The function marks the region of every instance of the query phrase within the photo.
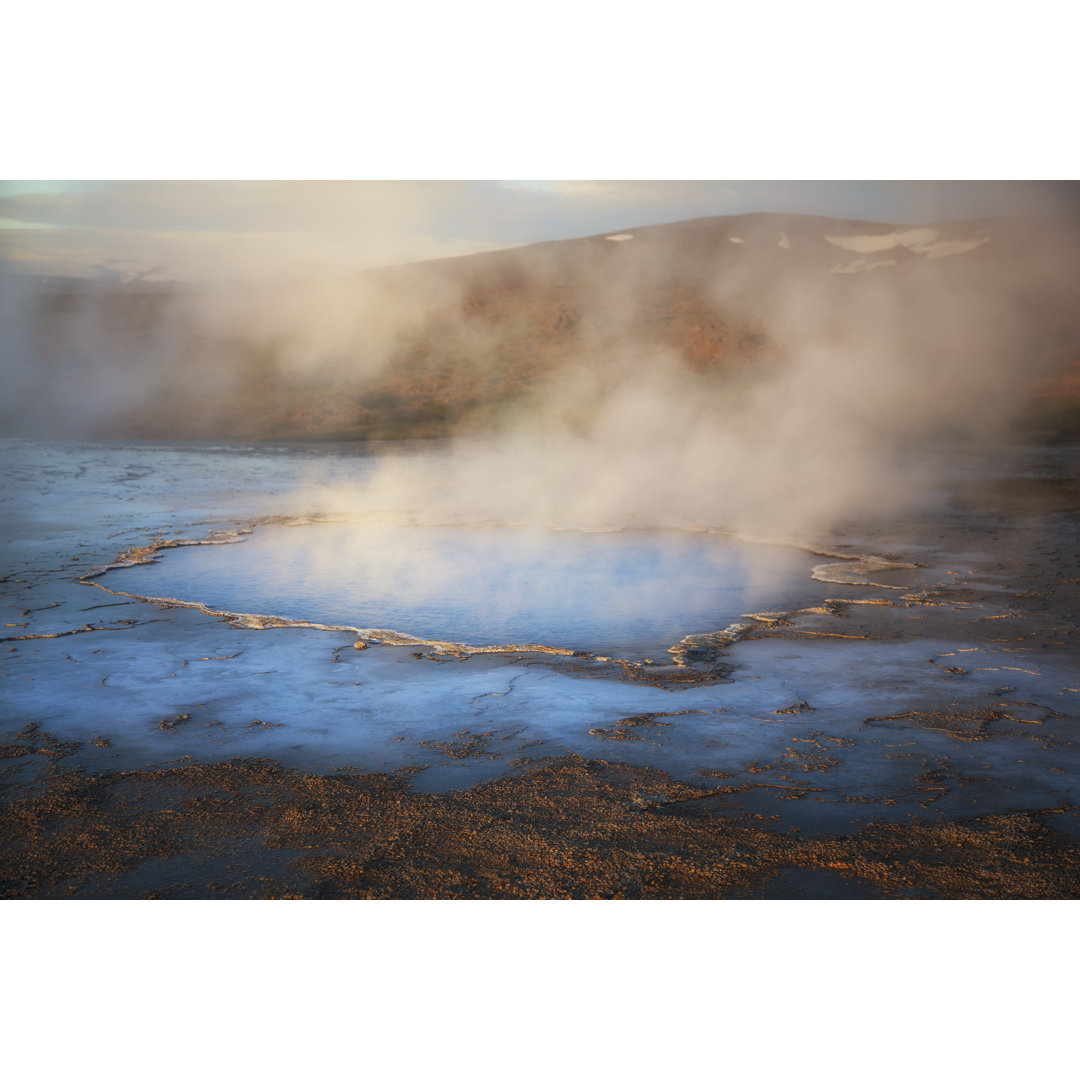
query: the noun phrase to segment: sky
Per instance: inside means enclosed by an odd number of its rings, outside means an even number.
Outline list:
[[[764,211],[819,214],[897,224],[1030,212],[1065,203],[1075,185],[1025,181],[578,181],[366,180],[56,181],[0,181],[0,271],[43,276],[68,275],[109,280],[248,280],[329,274],[479,252],[547,240],[565,239],[699,217]]]

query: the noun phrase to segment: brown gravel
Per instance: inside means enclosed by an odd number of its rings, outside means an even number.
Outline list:
[[[870,824],[843,836],[804,837],[794,828],[781,832],[759,815],[716,813],[731,790],[710,782],[680,783],[658,770],[569,756],[548,760],[527,772],[443,795],[414,792],[403,775],[348,772],[315,776],[260,759],[93,775],[63,764],[70,747],[31,727],[0,749],[4,800],[0,812],[0,896],[7,898],[697,898],[1080,898],[1080,847],[1054,824],[1069,808],[990,815],[954,821]],[[13,775],[24,764],[34,775]]]

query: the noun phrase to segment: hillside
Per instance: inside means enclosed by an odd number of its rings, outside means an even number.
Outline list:
[[[1031,219],[953,222],[917,227],[794,215],[756,214],[700,219],[368,272],[344,279],[295,281],[286,285],[191,288],[140,283],[117,287],[75,280],[5,285],[4,336],[13,390],[0,417],[7,433],[48,432],[112,437],[280,439],[374,438],[485,429],[568,403],[556,390],[589,373],[583,393],[595,394],[644,370],[671,370],[714,386],[746,383],[783,369],[800,350],[826,348],[868,356],[885,348],[909,356],[932,376],[939,355],[973,381],[1002,380],[1002,392],[1030,403],[1026,415],[1041,414],[1060,427],[1080,406],[1080,331],[1072,297],[1080,256],[1075,224]]]

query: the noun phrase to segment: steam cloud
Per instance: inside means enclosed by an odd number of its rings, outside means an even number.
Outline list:
[[[537,523],[589,528],[681,526],[727,528],[754,536],[816,534],[849,520],[886,516],[915,504],[929,492],[939,460],[931,450],[945,440],[992,446],[1006,438],[1038,382],[1074,364],[1080,342],[1073,295],[1080,250],[1074,221],[1036,217],[936,226],[891,244],[889,226],[773,214],[624,232],[618,244],[595,238],[300,284],[110,290],[88,283],[48,289],[9,276],[0,297],[5,401],[0,417],[5,433],[89,437],[102,431],[170,434],[169,423],[183,413],[188,435],[251,437],[251,414],[301,400],[308,421],[361,413],[369,418],[421,381],[429,398],[466,420],[444,459],[390,457],[363,489],[328,491],[313,476],[312,509],[401,512],[426,520]],[[726,353],[698,363],[663,326],[685,313],[714,320],[715,337],[728,341]],[[566,325],[536,371],[527,370],[539,308]],[[431,342],[444,343],[454,363],[414,366]],[[735,347],[740,339],[763,342],[744,358]],[[486,303],[498,305],[499,318],[487,319]]]

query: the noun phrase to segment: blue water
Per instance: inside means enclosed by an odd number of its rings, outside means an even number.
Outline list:
[[[397,631],[430,640],[486,645],[529,643],[621,655],[661,653],[687,634],[721,629],[752,611],[784,610],[820,601],[832,587],[810,580],[810,570],[821,558],[795,548],[740,542],[718,534],[658,530],[593,533],[517,527],[431,526],[319,523],[300,526],[262,525],[243,543],[166,550],[156,564],[112,571],[100,581],[108,587],[144,595],[200,602],[216,610],[285,616],[320,623]]]

